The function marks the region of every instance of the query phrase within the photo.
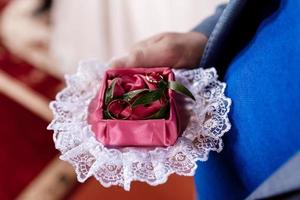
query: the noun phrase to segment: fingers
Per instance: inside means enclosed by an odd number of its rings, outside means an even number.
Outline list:
[[[206,37],[199,33],[190,32],[185,34],[177,33],[165,33],[159,34],[138,43],[134,46],[128,55],[114,59],[110,63],[110,67],[161,67],[184,68],[188,68],[196,66],[199,62],[201,58],[207,41]]]
[[[162,66],[166,66],[165,64],[166,62],[164,58],[165,54],[163,49],[165,49],[165,44],[160,41],[164,38],[165,34],[161,33],[151,37],[138,43],[133,47],[128,55],[112,59],[109,63],[109,66],[114,67],[145,67]]]
[[[129,54],[129,55],[122,57],[114,59],[111,61],[110,66],[115,67],[157,67],[161,66],[162,67],[167,67],[165,66],[171,67],[175,66],[178,61],[180,57],[175,54],[177,53],[174,53],[174,49],[168,45],[164,43],[144,43],[144,44],[136,46]]]
[[[108,63],[109,66],[112,67],[118,68],[123,67],[125,67],[128,59],[128,55],[124,55],[126,56],[116,57],[111,59]]]
[[[110,62],[110,66],[113,67],[145,67],[156,66],[160,63],[156,62],[158,61],[157,56],[158,58],[157,52],[155,47],[139,47],[132,50],[129,55],[121,57],[114,59]]]
[[[112,67],[118,68],[125,67],[140,67],[144,66],[145,61],[144,60],[144,50],[138,49],[140,50],[134,50],[136,51],[132,52],[128,55],[117,58],[112,59],[109,63],[109,66]]]

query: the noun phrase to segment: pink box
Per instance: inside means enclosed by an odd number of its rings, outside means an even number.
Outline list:
[[[159,146],[164,147],[172,145],[176,142],[179,130],[179,120],[177,119],[177,115],[174,94],[172,90],[167,91],[170,105],[170,112],[167,119],[131,120],[108,119],[104,119],[103,115],[104,99],[105,91],[107,87],[107,78],[116,77],[120,75],[129,75],[140,74],[145,75],[154,72],[158,72],[164,75],[169,80],[175,80],[175,77],[170,68],[157,68],[120,68],[107,70],[105,74],[98,93],[89,106],[88,121],[96,137],[96,139],[106,146],[113,147],[126,147],[130,146],[145,147],[154,147]]]

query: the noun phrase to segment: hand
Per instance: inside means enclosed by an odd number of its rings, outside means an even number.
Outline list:
[[[110,62],[110,66],[115,67],[155,67],[160,66],[164,67],[181,68],[188,68],[195,67],[199,62],[202,56],[205,46],[207,42],[207,37],[203,34],[196,32],[190,32],[186,33],[161,33],[143,41],[139,42],[133,46],[128,55],[120,58],[114,59]]]

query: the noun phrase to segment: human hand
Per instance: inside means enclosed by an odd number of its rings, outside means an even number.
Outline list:
[[[153,36],[148,39],[139,42],[132,47],[128,55],[119,58],[113,59],[110,63],[110,67],[155,67],[160,66],[164,67],[181,68],[188,68],[195,67],[199,62],[202,56],[205,46],[207,42],[207,37],[203,34],[197,32],[179,33],[175,33],[163,33]]]

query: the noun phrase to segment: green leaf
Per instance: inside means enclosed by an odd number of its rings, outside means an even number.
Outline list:
[[[175,81],[169,81],[168,84],[168,88],[176,92],[184,95],[188,97],[189,97],[195,101],[195,98],[191,92],[183,85]]]
[[[169,103],[166,103],[161,109],[152,115],[146,118],[147,119],[160,119],[165,118],[168,113],[169,109]]]
[[[104,112],[104,118],[107,119],[111,119],[112,118],[108,111],[106,109]]]
[[[149,89],[139,89],[135,90],[128,92],[122,95],[124,96],[121,98],[127,101],[130,101],[135,97],[140,94],[146,91],[149,91]]]
[[[168,88],[168,85],[165,81],[161,80],[158,84],[158,88],[162,90],[164,90]]]
[[[114,78],[111,83],[110,85],[107,89],[105,95],[105,105],[109,105],[107,104],[112,101],[114,97],[113,96],[115,86],[116,82],[118,79],[119,78]]]
[[[163,95],[164,90],[157,89],[159,90],[153,90],[148,92],[143,95],[142,95],[135,100],[132,105],[132,108],[134,108],[139,105],[144,105],[149,104],[155,101],[160,99]]]

